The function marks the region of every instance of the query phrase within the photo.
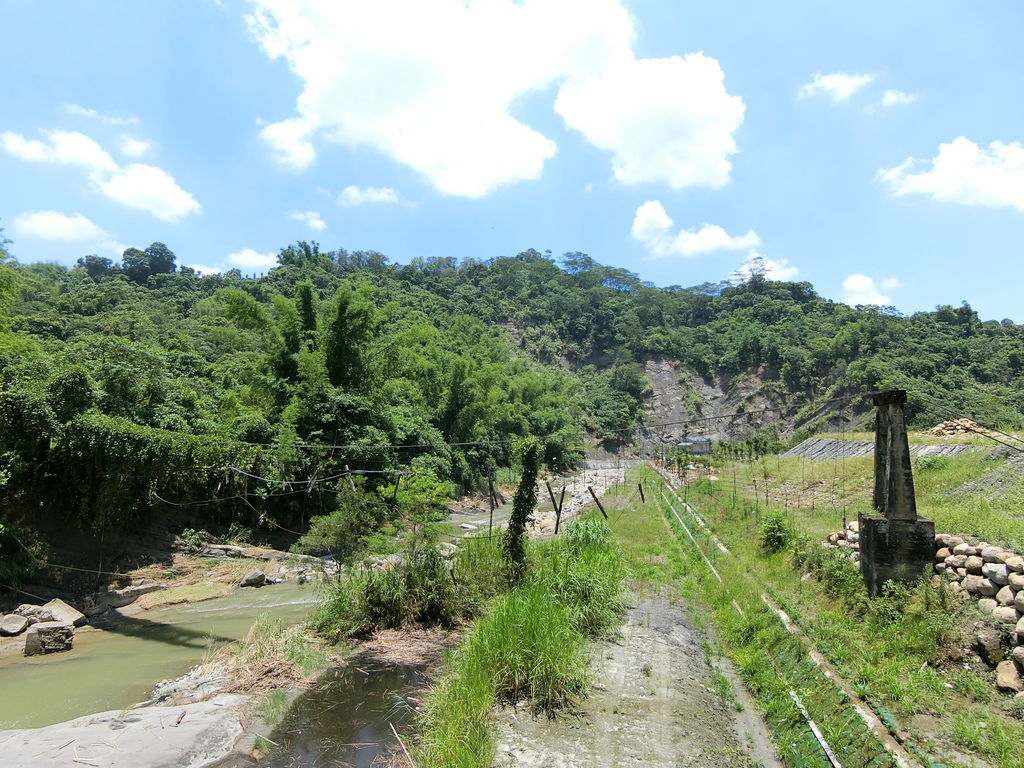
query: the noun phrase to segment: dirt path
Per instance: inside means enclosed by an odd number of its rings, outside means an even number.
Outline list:
[[[748,701],[741,712],[716,689],[716,678],[703,633],[696,629],[684,608],[662,594],[635,596],[618,641],[602,641],[594,644],[593,687],[590,695],[574,713],[561,714],[553,720],[532,717],[528,711],[509,707],[499,712],[499,739],[495,768],[570,768],[638,765],[647,768],[667,768],[677,766],[780,766],[762,722]],[[743,702],[745,696],[734,684],[733,689]]]

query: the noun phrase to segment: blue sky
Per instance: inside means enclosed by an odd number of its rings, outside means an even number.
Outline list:
[[[834,300],[892,304],[905,313],[967,299],[985,318],[1024,320],[1017,298],[1024,247],[1024,3],[1005,2],[701,3],[659,0],[398,1],[282,0],[174,0],[28,3],[0,0],[6,48],[0,86],[0,222],[19,261],[53,260],[69,265],[88,252],[117,258],[122,248],[164,241],[187,266],[262,272],[278,249],[299,239],[316,239],[325,248],[374,249],[398,261],[434,256],[489,258],[525,250],[584,251],[601,263],[624,267],[659,285],[692,285],[726,278],[755,254],[779,277],[809,281]]]

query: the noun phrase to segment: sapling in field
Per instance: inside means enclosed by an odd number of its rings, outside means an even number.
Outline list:
[[[542,449],[540,441],[535,438],[526,438],[517,447],[517,457],[521,467],[521,478],[513,499],[513,508],[504,537],[504,552],[514,581],[520,578],[525,567],[525,549],[524,542],[526,526],[537,503],[537,495],[536,486]]]

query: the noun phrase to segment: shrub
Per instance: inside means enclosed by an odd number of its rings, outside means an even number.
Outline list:
[[[786,513],[782,510],[766,510],[761,519],[758,532],[760,547],[764,554],[774,554],[785,549],[792,539],[793,535]]]
[[[326,598],[319,607],[312,621],[314,629],[321,634],[342,638],[361,636],[379,629],[394,628],[412,624],[451,627],[464,616],[464,607],[457,594],[452,577],[443,559],[434,548],[410,552],[401,564],[393,568],[360,572],[350,571],[331,587]]]

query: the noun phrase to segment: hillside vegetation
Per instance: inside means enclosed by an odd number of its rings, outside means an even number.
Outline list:
[[[177,266],[177,258],[163,243],[126,251],[121,263],[86,255],[71,269],[54,264],[21,264],[5,253],[0,258],[0,507],[9,529],[32,530],[31,509],[55,509],[76,528],[92,532],[143,522],[154,504],[186,505],[226,521],[304,531],[311,515],[337,510],[342,487],[377,499],[358,506],[361,532],[381,526],[392,514],[380,500],[397,500],[394,471],[409,471],[435,495],[483,489],[498,469],[510,466],[515,439],[540,436],[546,466],[563,469],[578,461],[589,439],[612,445],[633,441],[649,390],[644,361],[662,357],[699,377],[727,382],[757,376],[761,401],[779,410],[750,415],[750,437],[767,425],[786,433],[829,426],[836,397],[894,385],[912,391],[907,415],[921,425],[937,421],[943,408],[997,426],[1024,422],[1024,330],[1010,321],[981,321],[968,304],[905,317],[890,308],[852,307],[822,299],[808,283],[773,282],[758,274],[743,283],[659,288],[574,252],[557,261],[535,251],[489,260],[418,259],[401,266],[374,252],[322,251],[316,243],[301,242],[281,250],[276,268],[263,278],[247,278],[235,271],[207,277]],[[28,547],[0,536],[7,557]],[[700,396],[687,399],[688,413],[700,413]]]

